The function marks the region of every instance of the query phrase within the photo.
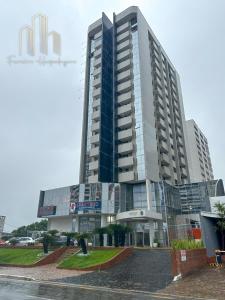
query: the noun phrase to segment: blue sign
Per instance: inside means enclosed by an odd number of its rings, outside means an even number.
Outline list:
[[[71,203],[70,206],[70,212],[73,212],[74,213],[78,211],[89,210],[101,210],[101,201],[84,201],[86,202],[81,202]]]

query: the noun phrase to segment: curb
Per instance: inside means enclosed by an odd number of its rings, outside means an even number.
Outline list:
[[[69,283],[57,282],[45,280],[43,281],[39,280],[31,279],[27,277],[29,281],[32,281],[32,283],[46,285],[54,287],[76,288],[84,290],[94,291],[98,290],[104,292],[118,293],[122,295],[130,295],[137,296],[136,299],[138,299],[138,296],[141,295],[151,296],[155,298],[164,299],[168,299],[191,300],[195,299],[196,300],[217,300],[214,298],[196,297],[185,295],[177,295],[160,292],[153,292],[138,290],[129,289],[113,288],[99,286],[85,285]],[[24,281],[23,276],[17,276],[20,278],[11,278],[14,277],[18,277],[16,276],[10,276],[10,279],[14,279],[16,280],[20,279],[22,281],[23,279]],[[8,275],[4,278],[7,279]],[[2,274],[0,274],[1,278]]]
[[[10,279],[14,279],[28,281],[35,281],[35,278],[23,276],[18,275],[14,275],[0,274],[0,278]]]

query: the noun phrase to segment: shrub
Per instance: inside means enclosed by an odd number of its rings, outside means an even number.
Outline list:
[[[195,249],[199,249],[204,248],[204,245],[202,240],[200,241],[191,240],[187,240],[183,239],[185,240],[173,240],[171,243],[172,248],[175,250],[182,250]]]

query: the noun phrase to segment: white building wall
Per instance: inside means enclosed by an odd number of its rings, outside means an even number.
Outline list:
[[[214,176],[213,175],[213,171],[212,169],[210,156],[208,148],[208,143],[206,138],[193,119],[186,122],[186,142],[188,162],[189,168],[190,178],[191,182],[196,182],[209,180],[213,180]]]

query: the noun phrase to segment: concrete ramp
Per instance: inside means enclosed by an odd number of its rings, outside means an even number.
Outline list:
[[[79,276],[70,277],[64,278],[58,281],[79,284],[84,284],[96,286],[101,286],[114,288],[131,289],[154,292],[167,286],[173,280],[172,271],[171,251],[167,249],[134,249],[133,254],[121,263],[101,272],[97,271],[90,273],[83,274]]]

